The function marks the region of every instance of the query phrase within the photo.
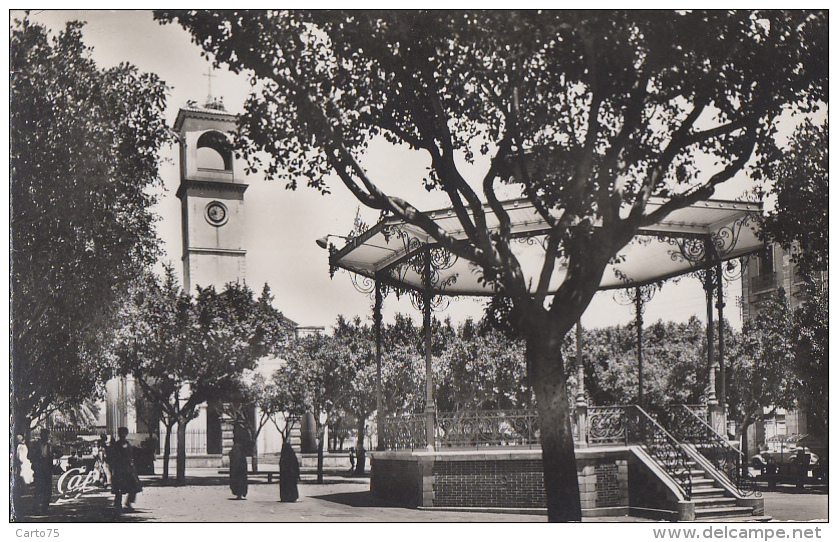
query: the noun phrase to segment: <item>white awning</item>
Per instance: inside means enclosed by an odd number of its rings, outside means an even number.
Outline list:
[[[710,240],[714,246],[713,264],[745,256],[762,248],[764,243],[757,236],[762,203],[732,201],[711,199],[674,211],[657,224],[641,229],[632,241],[619,252],[613,263],[606,268],[599,289],[625,288],[642,285],[681,275],[708,266],[704,254],[706,239]],[[422,269],[414,256],[424,253],[429,244],[432,249],[432,289],[434,293],[446,295],[494,295],[494,289],[480,281],[481,270],[473,263],[460,259],[437,245],[433,238],[419,228],[396,218],[385,218],[370,229],[347,241],[346,246],[330,253],[330,265],[404,289],[423,290]],[[512,248],[534,290],[544,258],[544,239],[549,227],[527,199],[519,199],[502,203],[511,220]],[[427,213],[438,226],[454,238],[465,239],[465,235],[453,209],[442,209]],[[565,278],[566,268],[559,259],[551,279],[549,292],[553,294]],[[487,206],[485,211],[488,228],[498,228],[498,220]],[[647,206],[648,213],[660,206],[664,200],[654,198]]]

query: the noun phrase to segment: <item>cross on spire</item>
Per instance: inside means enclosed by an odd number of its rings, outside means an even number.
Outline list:
[[[212,94],[212,78],[217,77],[213,74],[213,70],[212,66],[208,66],[207,73],[203,76],[207,77],[208,83],[208,88],[207,101],[206,99],[207,104],[211,104],[214,100]]]
[[[208,87],[208,92],[204,108],[209,109],[223,111],[225,110],[222,100],[213,97],[212,90],[212,78],[216,77],[213,72],[215,72],[211,64],[204,75],[207,79]]]

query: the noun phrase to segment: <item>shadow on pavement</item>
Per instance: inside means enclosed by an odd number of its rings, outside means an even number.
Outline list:
[[[348,484],[355,484],[368,486],[370,482],[369,478],[357,478],[353,477],[341,478],[324,478],[323,482],[319,483],[316,478],[316,476],[307,476],[302,478],[298,483],[301,485],[325,485]]]
[[[396,505],[392,503],[382,501],[374,496],[368,489],[364,491],[339,493],[324,495],[314,495],[307,498],[317,499],[352,507],[361,508],[404,508],[404,506]]]
[[[108,523],[112,522],[125,523],[135,523],[148,521],[152,518],[141,508],[121,513],[117,513],[113,508],[113,496],[104,490],[96,493],[89,493],[80,498],[71,501],[59,502],[54,502],[49,505],[49,514],[36,516],[28,514],[31,509],[31,500],[24,501],[22,508],[22,514],[13,521],[24,523],[60,523],[64,522],[87,523]]]
[[[369,485],[370,481],[369,475],[359,476],[338,475],[325,473],[323,483],[318,483],[316,474],[304,473],[299,481],[299,485],[323,485],[346,484],[360,484]],[[229,486],[229,474],[203,474],[198,476],[192,475],[187,475],[185,481],[181,486]],[[160,475],[141,476],[143,487],[177,487],[174,476],[164,481]],[[268,484],[266,472],[248,475],[248,483],[252,485],[261,485]],[[278,485],[278,474],[275,473],[270,485]]]
[[[828,486],[808,486],[803,488],[799,488],[794,485],[779,484],[772,489],[768,489],[767,485],[761,485],[757,486],[759,491],[764,494],[767,493],[779,493],[805,495],[828,495]]]
[[[229,477],[225,475],[193,476],[186,475],[185,483],[180,485],[181,487],[186,486],[222,486],[229,485]],[[175,478],[171,476],[168,480],[164,480],[159,476],[149,477],[143,476],[141,480],[144,487],[177,487]]]

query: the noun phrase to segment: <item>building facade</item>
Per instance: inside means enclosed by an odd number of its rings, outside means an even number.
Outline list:
[[[804,291],[804,277],[799,273],[791,252],[784,250],[778,243],[768,243],[763,250],[745,261],[741,281],[742,292],[741,305],[742,322],[756,318],[764,304],[774,296],[781,287],[784,291],[790,310],[794,311],[805,302]],[[804,434],[808,432],[806,414],[803,410],[791,410],[777,409],[771,413],[767,408],[762,423],[753,424],[749,429],[748,438],[748,449],[755,452],[759,447],[771,448],[770,439],[781,435]]]
[[[180,183],[176,194],[181,204],[183,290],[193,295],[196,288],[214,286],[218,291],[230,282],[246,282],[246,263],[245,194],[248,184],[236,174],[231,135],[236,126],[236,116],[227,112],[219,102],[209,98],[203,108],[191,102],[179,110],[173,127],[179,141]],[[106,397],[103,420],[109,433],[115,434],[118,427],[127,427],[131,441],[138,443],[153,434],[160,435],[163,431],[158,421],[148,418],[142,397],[131,377],[113,379],[106,384]],[[225,456],[231,447],[236,430],[221,401],[200,404],[197,417],[188,423],[186,435],[186,454],[193,456]],[[279,433],[268,423],[255,446],[259,454],[278,453],[282,443]],[[301,326],[285,317],[282,323],[298,337],[321,332],[323,327]],[[268,377],[282,364],[281,359],[261,359],[257,371]]]

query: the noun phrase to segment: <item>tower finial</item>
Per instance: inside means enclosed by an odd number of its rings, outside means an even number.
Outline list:
[[[206,100],[206,106],[209,107],[214,101],[212,94],[212,78],[217,77],[213,73],[213,67],[210,65],[207,70],[207,73],[203,76],[207,77],[208,87],[208,92]]]
[[[207,77],[208,83],[208,92],[204,108],[208,109],[224,111],[225,109],[222,99],[213,97],[212,92],[212,78],[216,77],[213,72],[215,72],[211,64],[203,77]]]

